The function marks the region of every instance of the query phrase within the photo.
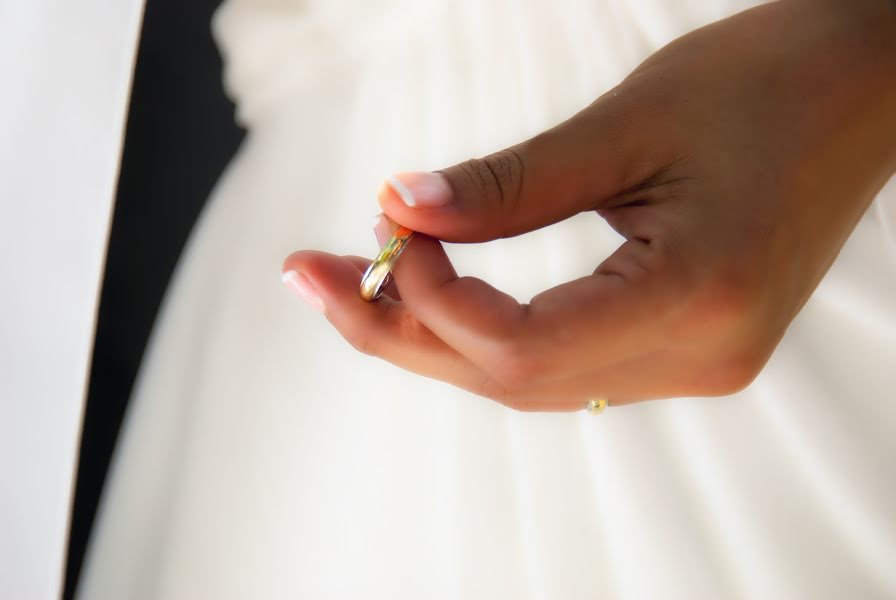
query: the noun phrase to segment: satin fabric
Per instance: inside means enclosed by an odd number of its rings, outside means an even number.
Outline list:
[[[896,489],[892,475],[896,470],[896,250],[892,183],[876,201],[754,385],[734,397],[653,402],[608,410],[601,414],[523,414],[357,353],[316,313],[300,304],[278,281],[282,258],[298,247],[372,256],[376,248],[369,221],[378,210],[373,195],[382,178],[393,171],[438,168],[509,145],[561,121],[610,88],[651,52],[689,30],[746,7],[735,2],[437,0],[406,2],[293,2],[285,0],[229,0],[213,24],[227,61],[226,83],[250,132],[192,237],[150,344],[101,510],[79,596],[84,599],[123,598],[882,598],[896,596]],[[460,273],[483,277],[524,301],[544,288],[589,272],[621,242],[596,215],[582,215],[555,226],[493,245],[449,247]]]

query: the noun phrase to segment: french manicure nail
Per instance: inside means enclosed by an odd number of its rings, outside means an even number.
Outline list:
[[[429,208],[444,206],[450,203],[452,199],[452,190],[446,178],[441,173],[419,172],[405,172],[388,177],[385,182],[399,197],[407,206]]]
[[[281,279],[286,286],[297,296],[318,311],[323,312],[325,307],[322,300],[308,279],[298,271],[290,270],[282,272]]]
[[[373,230],[380,248],[382,248],[393,234],[394,230],[389,220],[383,214],[379,214],[374,219],[373,226]]]

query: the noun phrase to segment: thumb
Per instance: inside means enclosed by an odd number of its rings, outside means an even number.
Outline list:
[[[378,190],[378,199],[384,212],[393,220],[412,229],[446,241],[479,242],[518,235],[562,220],[581,212],[600,208],[611,198],[626,189],[626,176],[630,174],[634,145],[621,129],[603,114],[596,117],[583,113],[529,140],[487,156],[469,160],[436,172],[402,172],[387,178]]]

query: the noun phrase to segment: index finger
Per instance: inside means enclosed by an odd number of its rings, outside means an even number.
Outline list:
[[[646,260],[650,250],[644,242],[628,241],[591,275],[548,289],[524,305],[480,279],[458,276],[439,241],[420,234],[410,245],[393,270],[404,302],[417,319],[446,343],[495,378],[511,384],[549,380],[609,365],[656,348],[659,341],[653,329],[664,313],[661,298],[656,289],[656,282],[639,266],[638,259]]]

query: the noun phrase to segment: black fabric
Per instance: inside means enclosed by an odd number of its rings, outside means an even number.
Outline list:
[[[144,348],[170,277],[188,235],[213,186],[244,136],[233,120],[233,107],[221,88],[221,62],[210,33],[210,18],[220,0],[147,0],[130,105],[123,156],[104,277],[80,449],[63,595],[67,600],[73,596],[105,476]]]

